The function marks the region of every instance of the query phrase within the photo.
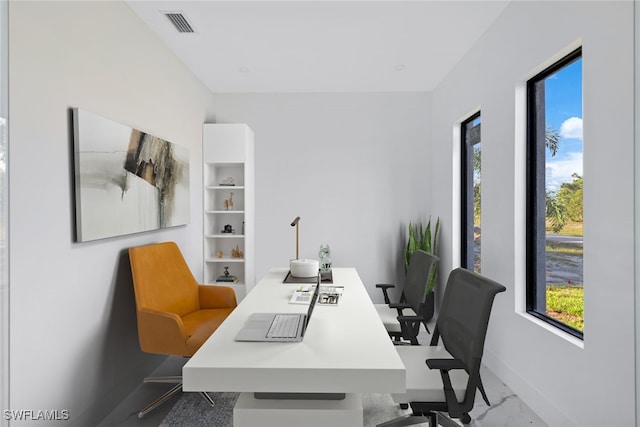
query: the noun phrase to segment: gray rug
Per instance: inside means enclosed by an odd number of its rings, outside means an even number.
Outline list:
[[[184,393],[165,418],[159,427],[233,427],[233,407],[238,397],[238,393],[209,393],[217,405],[212,407],[197,393]],[[364,426],[371,427],[409,412],[402,410],[393,401],[389,394],[362,394]]]

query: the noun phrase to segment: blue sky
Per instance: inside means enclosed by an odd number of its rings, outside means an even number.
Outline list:
[[[562,182],[572,182],[571,174],[576,173],[583,176],[582,163],[583,140],[582,133],[582,60],[579,59],[550,76],[545,80],[546,120],[546,125],[558,131],[561,136],[558,153],[552,158],[548,149],[546,159],[546,186],[548,190],[556,191]]]

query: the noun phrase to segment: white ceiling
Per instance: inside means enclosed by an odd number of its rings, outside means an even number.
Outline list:
[[[495,20],[511,0],[383,1],[235,1],[133,0],[126,3],[185,64],[214,92],[352,92],[429,91],[433,89]],[[195,31],[192,35],[179,33],[165,15],[166,11],[183,13]]]

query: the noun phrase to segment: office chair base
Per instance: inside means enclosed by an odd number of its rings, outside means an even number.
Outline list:
[[[182,378],[179,376],[169,376],[165,377],[149,377],[144,379],[143,383],[170,383],[175,384],[171,389],[152,402],[138,413],[138,418],[141,419],[166,401],[179,391],[182,391]],[[200,394],[211,406],[215,406],[215,403],[209,395],[205,392],[200,392]]]
[[[428,415],[419,415],[409,414],[377,425],[376,427],[401,427],[414,425],[428,422],[430,427],[436,427],[440,426],[445,427],[460,427],[458,424],[445,415],[439,412],[433,412]]]

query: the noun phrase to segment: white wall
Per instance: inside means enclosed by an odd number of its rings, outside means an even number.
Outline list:
[[[200,276],[202,247],[201,124],[211,118],[212,95],[145,27],[126,5],[116,2],[12,2],[10,6],[10,303],[10,396],[12,409],[65,409],[70,411],[71,425],[86,426],[95,424],[154,368],[163,358],[144,355],[138,347],[132,288],[126,248],[155,241],[176,240],[193,270]],[[74,243],[71,124],[69,111],[70,107],[79,107],[127,125],[138,127],[190,150],[191,218],[188,226],[80,244]]]
[[[295,257],[295,229],[289,225],[296,216],[302,217],[299,225],[301,258],[317,258],[320,244],[330,244],[334,266],[355,266],[373,298],[382,301],[382,293],[373,287],[377,283],[394,283],[403,274],[402,259],[406,231],[409,221],[425,220],[428,216],[431,183],[429,138],[430,96],[425,93],[386,93],[337,94],[216,94],[216,123],[245,122],[255,131],[256,195],[256,274],[259,279],[272,266],[287,267],[290,259]]]
[[[455,178],[459,172],[454,162],[457,141],[451,137],[454,124],[479,105],[482,111],[483,169],[482,221],[483,225],[482,272],[506,285],[508,292],[497,297],[486,346],[485,361],[494,372],[552,426],[635,426],[634,309],[634,237],[633,2],[514,2],[433,93],[433,158],[448,160],[433,163],[433,202],[435,213],[446,219],[443,231],[443,270],[458,266],[459,248],[451,238],[458,226],[456,206],[459,193]],[[545,327],[523,314],[525,253],[524,248],[525,100],[523,90],[526,80],[568,51],[580,38],[583,46],[584,124],[584,195],[585,223],[584,246],[585,334],[583,345]]]

